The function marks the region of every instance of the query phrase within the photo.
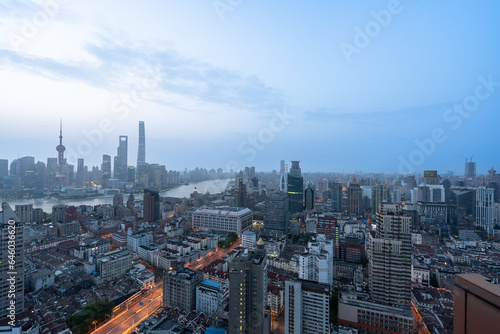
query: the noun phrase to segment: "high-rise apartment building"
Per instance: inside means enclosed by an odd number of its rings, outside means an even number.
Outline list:
[[[376,223],[377,227],[375,233],[370,235],[369,269],[370,279],[369,283],[371,298],[375,301],[382,304],[391,306],[409,308],[411,300],[411,252],[412,248],[411,235],[411,228],[412,224],[411,217],[404,215],[400,212],[401,208],[399,204],[380,203],[376,218]]]
[[[290,218],[289,203],[287,194],[282,192],[277,192],[275,193],[271,193],[267,198],[265,203],[264,220],[264,234],[268,236],[275,237],[280,237],[288,233],[288,226]]]
[[[179,270],[168,271],[164,276],[163,283],[163,305],[172,307],[173,308],[178,307],[181,311],[189,312],[196,309],[196,289],[198,285],[200,285],[203,280],[203,273],[200,271],[194,271],[187,269],[183,269]]]
[[[334,254],[335,258],[339,258],[339,225],[337,221],[337,217],[331,215],[323,214],[318,215],[318,220],[316,226],[316,234],[324,234],[328,240],[332,240],[334,249]]]
[[[21,223],[32,222],[33,222],[33,204],[26,204],[22,205],[15,205],[15,212],[18,218]]]
[[[263,333],[266,326],[266,319],[265,312],[267,301],[267,261],[264,247],[264,243],[261,238],[257,244],[257,250],[253,251],[246,250],[236,255],[231,264],[232,267],[229,273],[229,334],[246,334]]]
[[[289,200],[289,208],[291,213],[302,212],[304,207],[303,204],[303,178],[301,175],[301,169],[299,165],[300,161],[292,161],[292,165],[289,172],[287,177],[288,181],[287,188]]]
[[[488,234],[492,235],[495,221],[494,210],[494,189],[490,188],[483,187],[479,187],[475,189],[476,195],[476,212],[475,225],[484,229]]]
[[[0,256],[1,260],[0,273],[0,294],[3,298],[0,298],[0,318],[4,318],[10,314],[17,314],[24,311],[24,226],[11,208],[7,203],[1,203],[0,220],[1,235],[0,244]]]
[[[289,279],[285,280],[285,334],[329,334],[329,305],[330,289],[329,285],[303,280]]]

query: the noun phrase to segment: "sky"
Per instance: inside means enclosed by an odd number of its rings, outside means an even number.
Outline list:
[[[139,121],[146,122],[146,162],[163,164],[169,170],[200,167],[238,170],[250,165],[261,171],[279,170],[279,160],[300,160],[303,172],[377,172],[418,173],[426,169],[463,174],[465,158],[473,157],[480,174],[493,167],[500,169],[500,157],[497,153],[500,95],[500,23],[497,17],[500,7],[499,1],[419,0],[361,1],[293,1],[235,0],[151,1],[0,0],[0,158],[12,160],[26,155],[45,162],[47,157],[55,157],[61,118],[68,162],[76,164],[76,158],[84,158],[88,167],[101,165],[103,154],[116,155],[119,135],[129,135],[128,164],[136,165]]]

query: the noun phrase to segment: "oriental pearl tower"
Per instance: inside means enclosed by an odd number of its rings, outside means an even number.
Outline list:
[[[62,137],[63,139],[62,132],[62,118],[60,121],[60,127],[59,144],[56,148],[56,149],[58,153],[58,172],[56,176],[59,185],[59,189],[62,189],[63,184],[64,180],[66,177],[64,173],[63,174],[64,156],[65,147],[62,143]]]

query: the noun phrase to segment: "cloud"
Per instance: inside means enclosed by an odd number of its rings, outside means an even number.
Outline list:
[[[184,57],[171,48],[160,50],[141,45],[127,46],[126,41],[114,42],[102,37],[100,42],[86,45],[84,49],[97,60],[93,62],[52,59],[23,54],[7,50],[0,50],[0,68],[11,70],[21,70],[43,76],[54,80],[77,81],[114,92],[122,92],[135,89],[140,86],[144,79],[150,79],[153,75],[157,81],[156,94],[152,94],[151,98],[157,103],[163,103],[168,105],[172,102],[161,98],[162,93],[177,94],[203,102],[219,104],[261,112],[282,107],[284,102],[280,91],[268,86],[258,78],[254,76],[245,76],[233,70],[225,69]]]

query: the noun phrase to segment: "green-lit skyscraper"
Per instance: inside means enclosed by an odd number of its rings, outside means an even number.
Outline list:
[[[301,175],[301,169],[299,165],[299,161],[292,161],[292,165],[288,174],[288,188],[287,186],[289,201],[289,209],[291,213],[303,212],[303,178]]]

